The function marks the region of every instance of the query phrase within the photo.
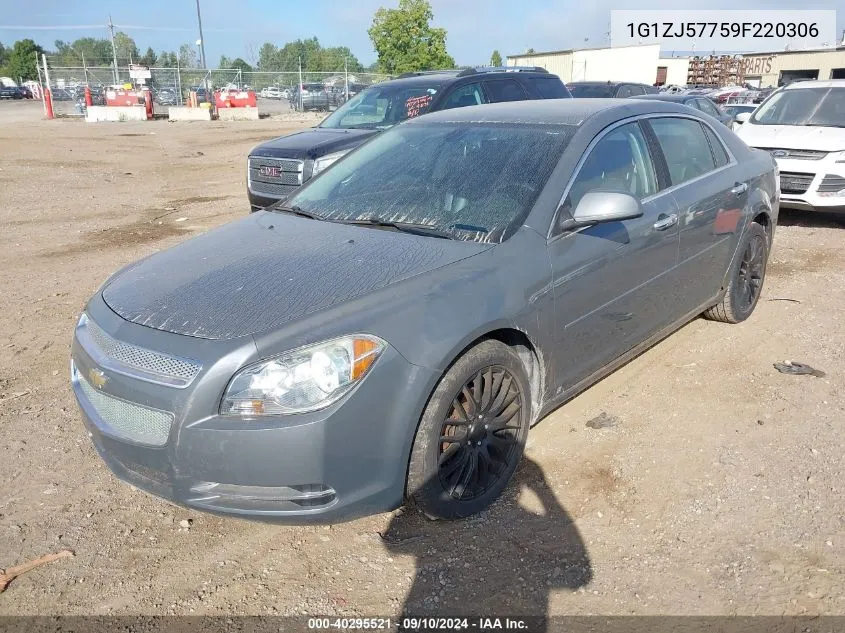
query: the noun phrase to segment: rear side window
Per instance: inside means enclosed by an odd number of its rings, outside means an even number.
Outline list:
[[[492,103],[500,102],[528,100],[528,96],[523,88],[517,81],[509,79],[502,79],[500,80],[493,80],[484,82],[484,86],[490,98]]]
[[[703,124],[703,128],[710,144],[715,161],[716,167],[719,168],[728,164],[729,158],[725,149],[721,141],[718,139],[716,134],[707,126]]]
[[[442,109],[450,109],[483,104],[488,102],[483,92],[479,83],[472,83],[456,88],[447,98]]]
[[[544,99],[551,99],[568,98],[571,96],[563,84],[561,80],[555,77],[533,76],[528,76],[523,79]]]
[[[672,185],[677,185],[688,181],[714,170],[715,166],[714,157],[710,150],[710,145],[702,127],[697,121],[690,119],[667,117],[650,119],[649,122],[657,137],[666,160]]]
[[[628,85],[621,85],[616,93],[616,97],[620,98],[624,98],[629,97],[636,93],[632,92],[632,87]]]

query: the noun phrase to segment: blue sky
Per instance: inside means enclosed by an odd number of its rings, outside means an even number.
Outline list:
[[[485,64],[494,48],[504,55],[522,52],[531,47],[539,51],[606,45],[611,9],[630,9],[639,4],[622,0],[533,0],[529,3],[516,0],[432,0],[436,26],[444,26],[448,32],[447,48],[459,64]],[[366,31],[378,6],[397,6],[397,0],[201,0],[207,59],[215,66],[221,54],[253,61],[261,44],[267,41],[280,45],[289,40],[317,36],[322,45],[347,45],[365,65],[376,59]],[[0,41],[7,45],[17,39],[31,37],[41,44],[52,48],[56,39],[72,40],[84,36],[107,37],[105,25],[110,12],[115,24],[134,38],[142,52],[149,45],[156,50],[177,50],[180,44],[196,42],[197,37],[195,0],[27,0],[23,2],[4,0],[0,17]],[[641,4],[649,9],[736,8],[736,3],[729,0],[710,0],[681,5],[677,0],[653,0]],[[796,0],[745,0],[743,9],[797,9],[803,6]],[[845,7],[840,0],[820,0],[812,3],[814,9],[842,9],[837,16],[837,32],[840,36],[845,25]],[[86,25],[94,28],[38,28],[18,29],[9,27],[65,27]]]

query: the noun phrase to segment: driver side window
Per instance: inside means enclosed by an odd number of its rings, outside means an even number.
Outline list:
[[[608,191],[629,193],[640,199],[650,196],[658,191],[658,187],[655,169],[650,156],[647,143],[638,123],[630,123],[619,127],[606,134],[593,148],[582,165],[571,186],[561,212],[571,213],[585,194],[594,191]]]

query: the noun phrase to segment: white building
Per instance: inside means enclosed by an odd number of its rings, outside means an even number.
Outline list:
[[[682,85],[686,83],[688,62],[687,58],[660,58],[660,44],[604,48],[578,49],[511,55],[507,57],[507,66],[540,66],[559,76],[564,82],[583,81],[623,81],[641,83],[651,85],[658,83],[675,84]]]

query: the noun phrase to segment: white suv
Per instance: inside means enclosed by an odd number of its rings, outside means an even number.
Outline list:
[[[739,115],[746,120],[736,132],[749,146],[769,151],[776,160],[780,171],[781,207],[825,211],[845,212],[845,80],[805,81],[792,84],[775,92],[750,115]]]

